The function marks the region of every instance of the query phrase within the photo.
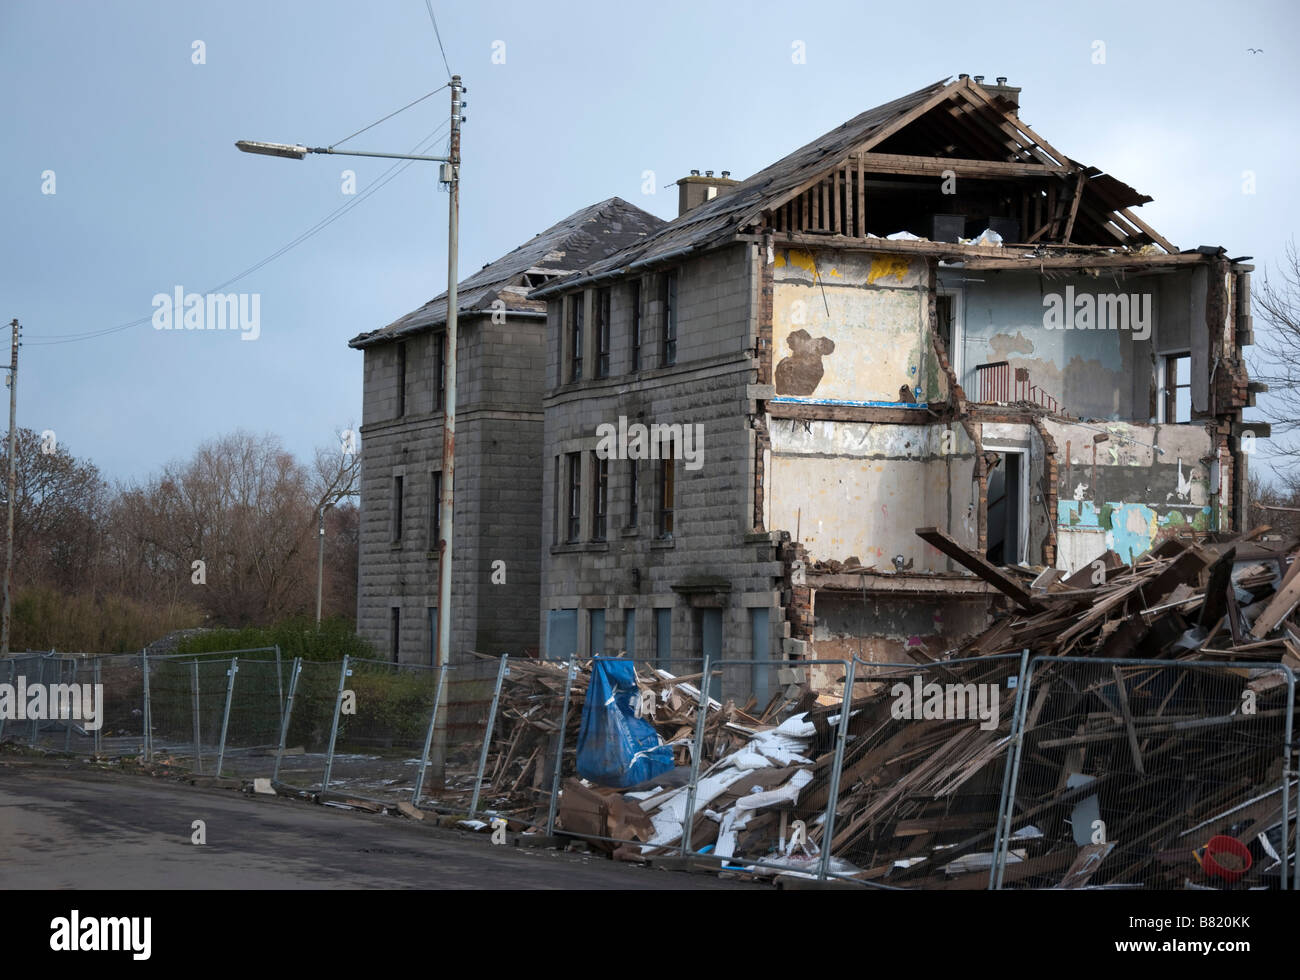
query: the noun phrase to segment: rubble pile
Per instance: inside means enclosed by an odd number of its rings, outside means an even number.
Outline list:
[[[857,664],[831,840],[824,833],[843,690],[815,693],[804,684],[782,690],[763,710],[710,700],[691,825],[690,850],[738,872],[815,871],[818,854],[830,843],[833,872],[876,884],[909,888],[985,888],[989,881],[1005,781],[1021,735],[1003,883],[1015,887],[1276,887],[1282,848],[1294,851],[1295,783],[1285,812],[1282,790],[1288,702],[1295,695],[1281,666],[1300,669],[1300,630],[1290,619],[1300,598],[1296,542],[1270,546],[1255,541],[1263,529],[1230,540],[1164,541],[1130,566],[1109,552],[1068,578],[1056,569],[996,568],[930,528],[919,533],[1001,591],[1009,603],[989,627],[941,657],[911,666]],[[638,786],[613,788],[576,779],[567,753],[557,829],[623,859],[646,860],[679,850],[689,799],[690,752],[702,679],[637,666],[637,683],[655,707],[644,715],[673,753],[674,768]],[[558,714],[568,666],[534,661],[511,666],[491,777],[496,810],[535,830],[545,821]],[[590,663],[576,670],[565,745],[577,746]],[[1019,654],[1041,660],[1024,681]],[[969,711],[952,713],[952,691]]]

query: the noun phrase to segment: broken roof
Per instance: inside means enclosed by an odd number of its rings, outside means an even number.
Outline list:
[[[576,272],[649,237],[666,222],[616,196],[573,213],[458,284],[457,309],[461,315],[491,311],[493,302],[501,299],[506,313],[545,314],[545,303],[529,297],[532,290],[541,283]],[[445,324],[447,317],[447,293],[443,292],[416,310],[380,329],[363,333],[349,341],[350,347],[363,348]]]
[[[1065,157],[1018,119],[1016,106],[995,93],[988,92],[968,77],[954,81],[941,80],[891,102],[869,109],[748,178],[727,194],[711,200],[678,217],[651,236],[587,267],[581,275],[571,275],[535,290],[534,298],[544,297],[587,282],[725,244],[740,232],[770,228],[772,212],[807,190],[858,154],[873,151],[933,156],[936,148],[947,143],[962,147],[970,160],[1025,163],[1052,177],[1080,181],[1079,221],[1115,247],[1166,242],[1127,209],[1152,200],[1115,178]]]

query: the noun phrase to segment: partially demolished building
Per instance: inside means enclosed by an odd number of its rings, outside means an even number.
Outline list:
[[[1198,536],[1241,528],[1251,425],[1241,419],[1254,394],[1241,351],[1250,342],[1250,268],[1215,246],[1179,250],[1134,212],[1151,198],[1057,150],[1019,118],[1019,89],[961,75],[869,110],[742,182],[687,180],[680,217],[618,253],[532,292],[547,301],[540,612],[545,656],[624,650],[641,658],[841,658],[904,661],[932,658],[985,625],[996,590],[952,561],[944,542],[984,555],[991,564],[1057,567],[1073,574],[1111,551],[1126,563],[1169,536]],[[733,670],[723,681],[726,694],[766,696],[766,671]]]

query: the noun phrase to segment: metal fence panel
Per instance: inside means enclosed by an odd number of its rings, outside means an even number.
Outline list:
[[[1293,801],[1287,775],[1294,705],[1294,678],[1288,668],[1275,664],[1034,657],[1026,693],[1022,743],[1017,751],[1009,799],[1009,854],[998,869],[1000,884],[1017,887],[1228,888],[1287,886]]]
[[[438,668],[350,658],[338,723],[330,780],[331,791],[384,801],[411,800],[437,693]]]

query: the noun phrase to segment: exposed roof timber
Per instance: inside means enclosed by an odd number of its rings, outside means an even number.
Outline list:
[[[763,210],[773,210],[796,198],[822,181],[831,169],[845,166],[856,152],[868,150],[930,110],[950,98],[951,86],[944,86],[929,97],[885,126],[876,130],[862,145],[853,148],[839,159],[823,166],[821,172],[814,177],[803,182],[787,192],[764,204]]]
[[[972,82],[966,88],[959,91],[968,98],[978,98],[986,104],[1004,120],[1009,118],[1015,120],[1014,126],[1022,133],[1035,145],[1050,154],[1056,162],[1064,164],[1073,164],[1070,159],[1037,134],[1034,130],[1015,115],[1009,117],[997,108],[989,95],[978,85]]]
[[[1063,233],[1062,240],[1066,245],[1070,242],[1084,189],[1086,177],[1081,171],[1076,178],[1066,225]]]
[[[1135,225],[1144,232],[1169,253],[1174,254],[1179,250],[1139,218],[1128,208],[1123,208],[1118,213]]]
[[[953,102],[946,107],[946,111],[953,117],[953,121],[974,135],[977,140],[982,140],[991,153],[1002,154],[1021,162],[1034,162],[1036,158],[1016,139],[1010,136],[1004,131],[976,115],[977,110],[983,112],[983,107],[969,102]],[[995,130],[998,132],[996,137],[990,134]],[[972,117],[973,123],[966,117]]]
[[[958,178],[1001,179],[1009,177],[1041,177],[1063,175],[1071,172],[1064,167],[1025,163],[938,157],[928,157],[867,152],[860,155],[868,173],[941,175],[945,171],[952,170]]]
[[[861,239],[834,235],[789,235],[782,233],[775,238],[775,245],[842,249],[847,251],[915,254],[961,262],[968,269],[1109,268],[1192,265],[1207,258],[1199,252],[1169,254],[1128,252],[1119,254],[1104,251],[1098,246],[1070,246],[1083,251],[1091,250],[1102,254],[1042,254],[1042,249],[1051,247],[1018,248],[1014,245],[998,248],[927,241],[895,240],[880,238]],[[737,234],[732,241],[762,244],[765,236],[750,234]]]

